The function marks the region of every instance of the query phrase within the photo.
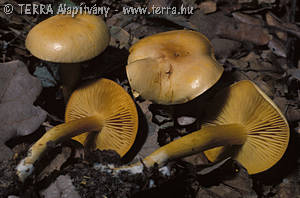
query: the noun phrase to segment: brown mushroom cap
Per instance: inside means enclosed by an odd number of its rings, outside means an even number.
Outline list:
[[[202,34],[198,32],[187,30],[176,30],[157,34],[144,38],[139,41],[130,48],[130,54],[128,60],[128,64],[126,68],[129,81],[132,89],[143,97],[161,104],[177,104],[186,102],[198,96],[214,85],[222,75],[223,71],[223,67],[217,63],[215,59],[213,49],[208,39]]]
[[[138,116],[135,104],[130,96],[123,88],[113,81],[106,79],[99,79],[97,82],[85,87],[80,88],[74,91],[69,100],[66,110],[65,121],[67,123],[74,120],[95,115],[102,117],[104,121],[103,128],[96,135],[95,139],[96,148],[103,150],[109,150],[107,149],[115,150],[121,157],[126,154],[133,144],[137,133],[138,125]],[[84,133],[73,138],[78,141],[83,145],[87,143],[88,133]]]
[[[74,63],[88,60],[98,55],[108,46],[110,38],[108,28],[102,19],[98,16],[85,14],[81,15],[79,14],[74,17],[70,15],[57,15],[49,18],[39,23],[38,25],[34,26],[28,34],[25,43],[27,48],[32,54],[40,59],[52,62],[65,63]]]
[[[253,83],[245,80],[234,84],[228,88],[216,95],[215,99],[212,103],[213,105],[208,108],[208,113],[210,117],[210,125],[223,125],[240,123],[245,128],[248,134],[245,143],[240,146],[227,146],[214,148],[204,152],[210,161],[222,159],[225,157],[231,156],[242,164],[248,170],[249,174],[253,174],[261,172],[270,168],[281,159],[288,145],[289,139],[289,127],[285,118],[279,109],[269,97],[264,93]]]

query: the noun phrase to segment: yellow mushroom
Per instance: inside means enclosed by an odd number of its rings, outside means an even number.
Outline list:
[[[130,96],[123,88],[113,81],[106,79],[101,79],[93,83],[78,89],[73,92],[67,105],[66,112],[66,123],[54,127],[48,131],[29,149],[27,157],[20,162],[17,167],[17,174],[22,182],[31,174],[34,168],[33,165],[39,158],[45,150],[49,141],[56,143],[63,139],[73,137],[84,145],[89,143],[89,132],[99,132],[93,135],[93,147],[101,150],[108,149],[115,150],[121,157],[126,154],[133,144],[136,137],[138,126],[138,116],[135,104]]]
[[[25,43],[26,47],[33,55],[42,60],[58,63],[62,63],[60,69],[60,73],[63,86],[63,93],[66,102],[76,85],[80,77],[80,62],[86,61],[93,58],[101,53],[109,44],[110,37],[108,29],[104,21],[99,16],[84,14],[79,14],[74,17],[71,15],[57,15],[49,18],[41,22],[32,28],[28,34]]]
[[[133,45],[130,49],[130,53],[126,69],[129,82],[135,94],[160,104],[178,104],[186,102],[198,96],[214,85],[222,75],[224,69],[215,59],[213,49],[208,39],[202,34],[198,32],[187,30],[175,30],[156,34],[142,39]]]
[[[217,94],[211,106],[207,108],[209,119],[200,130],[197,131],[178,139],[158,149],[143,160],[146,167],[151,167],[156,163],[160,166],[171,160],[191,155],[199,152],[204,151],[209,160],[213,161],[223,159],[229,156],[238,161],[247,169],[249,174],[255,174],[267,170],[280,160],[284,153],[288,145],[289,139],[289,127],[285,118],[278,108],[267,95],[262,92],[255,84],[250,81],[245,80],[234,84],[232,86]],[[116,169],[117,171],[124,170],[141,170],[142,164],[140,162],[131,166],[123,167]]]

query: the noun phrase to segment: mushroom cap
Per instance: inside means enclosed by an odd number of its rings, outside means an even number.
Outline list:
[[[148,99],[160,104],[178,104],[186,102],[198,96],[214,85],[222,75],[224,69],[215,59],[213,49],[208,39],[201,33],[189,30],[175,30],[156,34],[143,38],[131,47],[126,69],[129,82],[133,90],[146,99]]]
[[[74,91],[69,100],[66,109],[65,121],[67,122],[89,116],[97,115],[103,118],[104,122],[102,130],[95,134],[93,142],[98,149],[103,150],[115,150],[121,157],[125,155],[134,143],[138,128],[138,115],[135,104],[130,96],[121,86],[114,82],[114,81],[102,78],[93,83],[78,89]],[[84,133],[78,136],[72,138],[84,145],[87,143],[89,133]]]
[[[289,126],[284,116],[274,102],[252,82],[247,80],[244,80],[236,83],[216,95],[215,99],[212,104],[208,109],[209,119],[209,124],[215,125],[232,124],[241,124],[247,131],[247,140],[243,145],[237,146],[229,146],[213,148],[204,152],[208,159],[211,161],[222,159],[229,156],[238,161],[247,169],[249,174],[255,174],[267,170],[280,160],[284,153],[288,145],[289,139]]]
[[[104,21],[99,16],[84,14],[79,14],[74,17],[70,15],[56,15],[41,22],[32,28],[28,34],[25,43],[26,47],[32,54],[40,59],[52,62],[65,63],[73,63],[85,61],[93,58],[101,53],[109,44],[110,37],[108,29]]]

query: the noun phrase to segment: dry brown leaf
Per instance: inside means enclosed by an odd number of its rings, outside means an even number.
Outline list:
[[[298,167],[293,173],[288,175],[287,177],[283,179],[283,182],[278,185],[278,188],[276,188],[276,194],[274,193],[275,194],[274,198],[287,198],[292,197],[299,198],[300,196],[300,190],[299,186],[300,180],[300,168],[299,163],[300,161],[298,161]]]
[[[197,29],[196,26],[191,23],[190,20],[185,17],[180,15],[175,15],[163,14],[161,15],[150,15],[149,18],[154,18],[166,20],[183,27],[188,29],[195,30]]]
[[[238,0],[239,5],[240,4],[243,4],[248,3],[246,4],[251,3],[255,0]]]
[[[286,115],[287,119],[291,122],[300,121],[300,109],[296,107],[292,106],[290,106],[287,110]]]
[[[205,153],[200,153],[196,154],[186,157],[183,158],[183,161],[185,161],[194,165],[207,165],[209,163],[205,155],[203,154]]]
[[[72,151],[70,147],[62,147],[62,152],[56,155],[56,157],[50,162],[48,166],[44,168],[42,172],[39,174],[37,179],[40,181],[41,181],[50,175],[55,171],[57,171],[61,170],[62,165],[70,158],[71,154]]]
[[[234,12],[233,14],[232,12],[232,16],[236,19],[243,23],[249,24],[252,25],[263,25],[263,23],[261,19],[254,17],[244,14],[238,12]]]
[[[270,27],[274,27],[281,31],[286,32],[287,32],[296,36],[299,38],[300,38],[300,28],[296,25],[291,23],[287,23],[282,21],[273,14],[270,12],[269,11],[266,15],[266,19],[269,26],[270,24]]]
[[[75,186],[73,186],[71,177],[68,175],[60,175],[49,187],[45,189],[40,192],[40,195],[45,198],[54,198],[52,197],[61,198],[80,198],[80,196],[78,192],[76,191]]]
[[[1,149],[0,152],[0,159],[2,160],[11,157],[12,153],[4,144],[7,140],[13,137],[27,135],[35,131],[41,124],[46,118],[47,113],[39,107],[33,106],[33,102],[35,101],[37,97],[40,93],[42,89],[40,81],[36,78],[30,75],[25,64],[20,61],[10,61],[12,62],[4,63],[0,64],[0,133],[1,135],[0,140],[0,144],[2,148],[6,148],[5,150]]]
[[[227,162],[232,159],[230,158],[232,157],[227,157],[226,159],[213,163],[212,163],[208,166],[198,171],[197,172],[198,175],[204,175],[208,174],[221,167]]]
[[[216,2],[212,1],[206,1],[201,3],[200,3],[198,7],[200,10],[201,11],[205,14],[207,14],[215,12],[217,9]]]
[[[269,49],[271,49],[273,53],[277,55],[278,56],[286,58],[287,56],[287,52],[285,51],[287,51],[283,43],[279,40],[275,38],[272,38],[268,44]]]
[[[237,170],[236,174],[233,176],[225,180],[219,185],[210,187],[209,190],[210,191],[220,196],[221,197],[235,198],[242,197],[249,197],[247,198],[253,197],[257,197],[256,193],[255,192],[252,188],[253,187],[252,180],[249,176],[247,172],[247,170],[240,166],[240,170]]]
[[[268,25],[277,27],[281,26],[281,22],[279,21],[278,20],[274,15],[269,12],[267,13],[266,14],[266,21]],[[275,31],[275,32],[279,39],[280,38],[282,40],[286,41],[287,39],[287,33],[282,31]]]
[[[253,183],[247,172],[247,170],[237,163],[236,162],[237,166],[232,165],[235,163],[231,160],[227,160],[220,165],[216,171],[220,171],[221,175],[227,174],[223,172],[227,172],[232,176],[222,179],[221,183],[215,182],[215,185],[206,187],[205,188],[200,186],[199,190],[197,194],[196,198],[238,198],[243,197],[252,198],[256,198],[257,196],[254,190],[253,189]],[[236,167],[235,169],[233,168]]]
[[[240,41],[248,41],[260,46],[268,44],[269,40],[270,40],[270,36],[267,31],[267,30],[259,26],[255,26],[247,24],[234,21],[232,18],[233,22],[232,20],[230,23],[220,23],[218,27],[217,28],[217,35],[221,37],[227,38]]]
[[[142,147],[141,149],[136,156],[136,159],[142,159],[144,158],[159,148],[158,142],[157,142],[159,126],[151,121],[153,116],[151,111],[149,111],[149,106],[153,103],[147,100],[143,102],[137,102],[144,114],[146,118],[148,126],[148,135],[145,142]]]
[[[150,13],[151,12],[153,11],[153,8],[158,7],[162,7],[160,8],[166,7],[164,8],[169,7],[171,7],[172,3],[172,0],[149,0],[147,6],[147,7]]]
[[[300,69],[288,69],[287,74],[290,75],[291,75],[291,77],[300,81]]]
[[[258,0],[259,5],[260,4],[264,4],[262,3],[267,4],[271,4],[276,2],[276,0]]]
[[[299,121],[300,119],[300,110],[295,102],[291,100],[289,100],[284,97],[276,97],[275,96],[274,101],[278,106],[280,109],[285,115],[288,121],[292,122]]]
[[[265,94],[272,98],[274,97],[275,91],[274,86],[271,85],[271,82],[266,82],[260,78],[262,78],[263,77],[259,77],[259,78],[254,80],[254,81],[261,89]]]
[[[207,36],[210,40],[218,36],[224,38],[226,38],[243,42],[250,42],[260,46],[268,44],[269,40],[270,40],[270,36],[266,29],[265,29],[260,26],[255,25],[251,25],[237,21],[233,18],[226,16],[223,12],[218,12],[211,14],[207,15],[203,15],[198,9],[190,18],[190,22],[191,22],[193,26],[196,26],[197,30]]]
[[[263,58],[254,52],[250,52],[248,55],[239,59],[227,59],[227,61],[233,65],[233,67],[246,72],[248,71],[261,72],[275,72],[279,71],[277,67],[276,69],[276,66],[268,62],[263,60]]]
[[[241,44],[240,42],[235,41],[227,39],[222,39],[216,38],[211,41],[215,54],[216,57],[219,58],[225,58],[229,57],[236,51],[240,48]]]
[[[109,27],[113,26],[117,26],[122,28],[131,23],[132,23],[133,17],[135,16],[131,15],[125,15],[121,13],[120,13],[113,15],[111,18],[107,19],[106,23]]]
[[[190,23],[194,25],[197,29],[200,32],[204,34],[207,38],[211,40],[216,37],[216,30],[221,20],[221,23],[224,22],[228,23],[226,22],[231,19],[228,17],[224,17],[224,14],[221,12],[217,12],[212,14],[206,15],[203,14],[200,10],[196,10],[194,14],[190,17]]]
[[[110,29],[111,38],[110,43],[110,45],[120,49],[124,48],[129,49],[129,48],[133,42],[134,44],[137,40],[137,38],[131,36],[127,31],[120,27],[116,26],[112,26]]]

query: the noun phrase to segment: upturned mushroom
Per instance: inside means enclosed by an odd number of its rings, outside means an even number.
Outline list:
[[[176,140],[158,149],[143,160],[143,163],[139,162],[131,166],[117,168],[116,171],[129,170],[133,171],[142,170],[143,164],[147,167],[151,167],[156,163],[160,166],[171,160],[195,154],[204,151],[209,160],[213,161],[223,159],[229,156],[238,161],[247,169],[249,174],[254,174],[262,172],[270,168],[281,159],[288,145],[289,139],[289,127],[285,118],[278,108],[267,95],[260,90],[255,84],[250,81],[245,80],[234,84],[232,86],[217,94],[211,106],[207,107],[209,118],[202,128],[197,131]]]
[[[218,64],[215,58],[212,46],[207,38],[202,34],[198,32],[189,30],[176,30],[156,34],[144,38],[133,45],[130,49],[130,53],[126,70],[130,85],[136,96],[139,95],[145,99],[148,99],[160,104],[177,104],[184,103],[200,95],[215,84],[221,76],[224,70],[222,66]]]
[[[64,99],[67,100],[75,88],[77,83],[80,78],[80,72],[81,68],[79,63],[93,58],[101,53],[109,44],[110,37],[108,29],[104,21],[98,16],[86,14],[78,14],[72,18],[72,15],[57,15],[49,18],[41,22],[32,28],[28,34],[25,43],[27,49],[36,57],[42,60],[56,63],[60,63],[60,74],[62,83]]]
[[[138,126],[138,116],[135,104],[129,94],[120,86],[116,83],[110,80],[104,78],[76,90],[72,94],[66,108],[66,113],[65,120],[67,122],[54,127],[45,133],[29,150],[26,158],[25,158],[17,165],[17,174],[20,180],[23,181],[34,171],[34,164],[47,147],[47,143],[50,142],[56,143],[66,138],[70,138],[76,136],[74,139],[79,141],[84,145],[89,143],[89,132],[93,132],[93,139],[94,149],[106,150],[110,149],[116,151],[121,157],[126,154],[133,144],[136,137]]]

